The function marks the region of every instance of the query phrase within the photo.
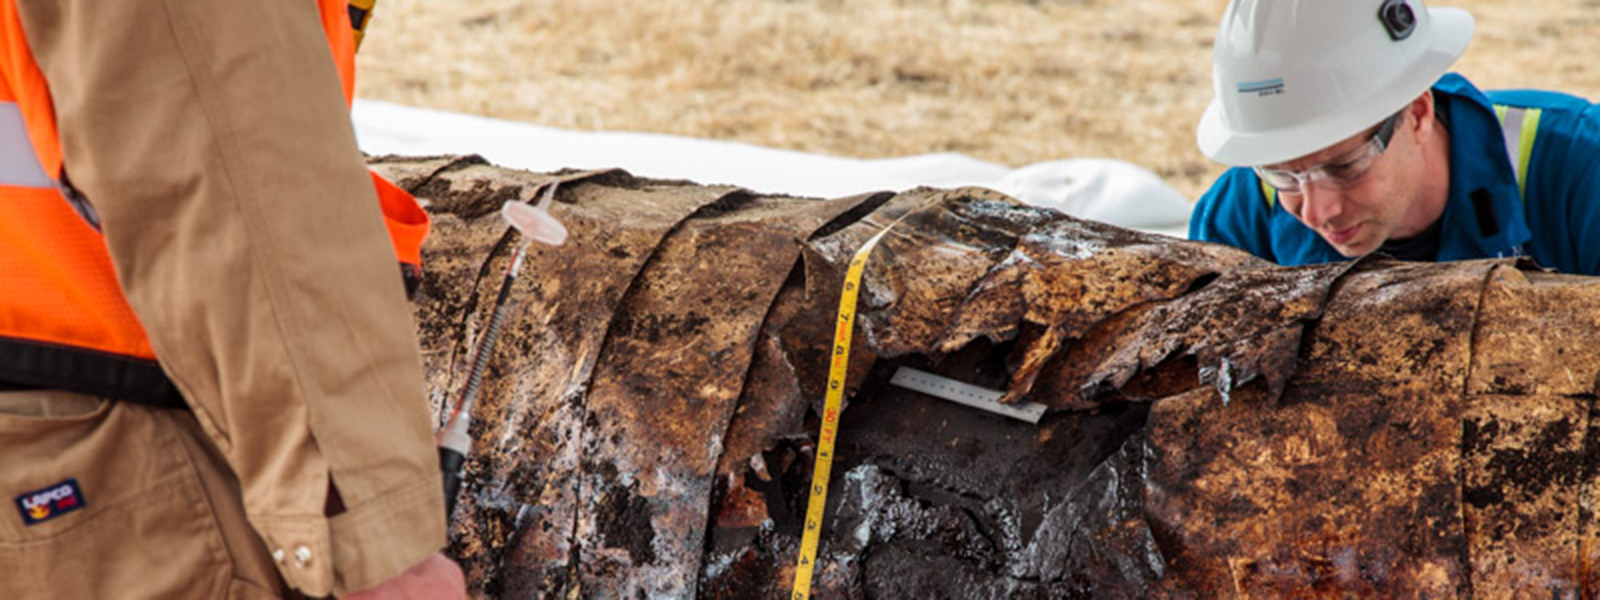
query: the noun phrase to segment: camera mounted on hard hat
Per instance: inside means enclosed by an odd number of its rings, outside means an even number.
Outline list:
[[[1401,41],[1411,36],[1417,29],[1418,20],[1413,8],[1408,4],[1407,0],[1386,0],[1380,8],[1378,16],[1393,41]]]

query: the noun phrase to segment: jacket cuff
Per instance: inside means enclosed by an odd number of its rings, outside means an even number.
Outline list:
[[[288,585],[311,597],[337,596],[369,588],[399,575],[444,547],[446,538],[442,489],[439,480],[429,479],[397,490],[357,506],[348,507],[344,513],[330,518],[257,518],[258,527],[279,570]]]

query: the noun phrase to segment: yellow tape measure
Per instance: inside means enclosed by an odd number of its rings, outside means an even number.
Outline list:
[[[902,216],[868,240],[856,253],[849,264],[841,294],[830,368],[815,464],[799,558],[791,598],[795,600],[809,599],[827,494],[842,398],[844,391],[860,281],[868,258],[874,248],[896,224],[906,217]]]

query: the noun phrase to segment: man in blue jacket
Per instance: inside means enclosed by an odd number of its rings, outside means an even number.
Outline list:
[[[1377,251],[1415,262],[1522,256],[1562,272],[1600,275],[1600,112],[1584,99],[1543,91],[1480,91],[1461,75],[1445,73],[1465,49],[1474,29],[1471,16],[1458,8],[1426,8],[1420,0],[1365,0],[1346,2],[1299,0],[1233,0],[1215,43],[1214,82],[1216,97],[1203,116],[1197,135],[1200,150],[1216,161],[1232,166],[1196,204],[1189,237],[1235,246],[1286,266],[1339,261]]]

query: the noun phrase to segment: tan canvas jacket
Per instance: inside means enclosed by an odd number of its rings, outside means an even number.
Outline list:
[[[28,45],[50,84],[68,176],[99,213],[104,237],[126,296],[146,329],[160,361],[240,480],[247,518],[276,558],[286,582],[312,597],[361,589],[395,576],[443,546],[445,528],[439,479],[413,326],[369,178],[358,150],[314,1],[226,2],[199,0],[17,0]]]

